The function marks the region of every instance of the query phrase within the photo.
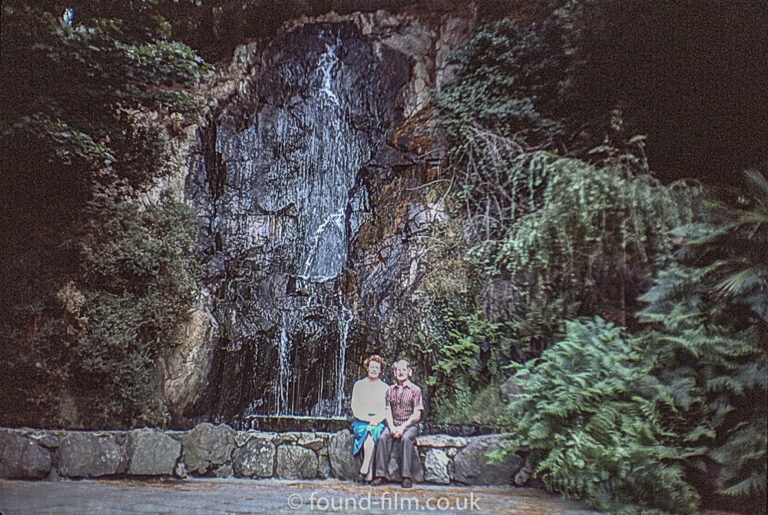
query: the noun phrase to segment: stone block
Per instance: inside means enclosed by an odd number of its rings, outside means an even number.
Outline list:
[[[32,439],[12,431],[0,430],[0,478],[15,479],[38,479],[45,478],[51,472],[52,459],[51,452]]]
[[[424,481],[439,484],[450,484],[450,474],[449,470],[452,463],[446,452],[441,449],[429,449],[426,454],[424,465]]]
[[[328,452],[330,461],[331,473],[333,477],[341,479],[355,480],[359,478],[359,471],[361,464],[361,457],[353,455],[354,441],[354,435],[348,430],[341,430],[334,434],[330,439],[328,443]]]
[[[68,432],[60,439],[59,456],[59,472],[64,476],[72,478],[78,478],[97,477],[121,474],[127,470],[128,461],[126,453],[117,436],[82,432]]]
[[[140,429],[129,432],[128,449],[129,463],[127,473],[131,475],[153,475],[168,476],[173,475],[174,469],[181,455],[182,447],[181,443],[164,433],[153,429]]]
[[[278,447],[277,452],[277,456],[276,473],[279,478],[290,479],[313,479],[317,477],[318,465],[318,458],[314,451],[297,445],[283,444]]]
[[[464,437],[457,437],[440,434],[435,435],[425,435],[416,437],[416,445],[420,447],[439,448],[453,447],[462,448],[468,444],[468,439]]]
[[[271,440],[263,438],[252,438],[246,445],[235,452],[233,463],[234,471],[235,475],[239,477],[262,477],[260,478],[272,477],[275,469],[275,464],[276,448]]]
[[[221,425],[215,426],[209,423],[203,423],[181,436],[183,451],[182,458],[191,474],[203,475],[231,461],[232,452],[235,448],[235,431],[227,425]]]
[[[473,438],[468,445],[458,453],[454,459],[454,477],[456,481],[467,484],[476,485],[486,485],[511,484],[515,473],[522,468],[524,461],[522,457],[516,454],[505,458],[501,463],[495,464],[489,463],[488,453],[504,448],[506,440],[503,436],[495,435]]]

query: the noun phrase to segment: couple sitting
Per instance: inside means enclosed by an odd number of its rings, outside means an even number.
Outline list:
[[[360,472],[366,481],[372,481],[374,485],[380,485],[386,482],[387,469],[394,440],[400,441],[402,446],[402,461],[401,465],[402,487],[407,488],[412,487],[411,468],[416,453],[415,446],[415,438],[418,434],[418,425],[423,407],[421,389],[409,380],[412,372],[409,362],[401,359],[393,364],[396,384],[389,386],[380,379],[385,363],[379,355],[371,355],[364,363],[368,376],[357,381],[353,388],[351,405],[354,417],[353,428],[355,436],[354,455],[363,449],[363,459]]]

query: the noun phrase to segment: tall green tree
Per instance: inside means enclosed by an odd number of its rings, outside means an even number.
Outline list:
[[[3,424],[57,422],[60,403],[54,398],[60,393],[79,388],[78,396],[100,405],[118,401],[106,418],[116,425],[134,424],[141,418],[125,406],[138,401],[106,390],[99,400],[101,381],[106,381],[107,373],[89,381],[76,377],[73,365],[84,341],[95,342],[94,331],[113,317],[119,318],[123,308],[114,303],[112,313],[95,310],[99,295],[123,296],[111,274],[124,274],[141,260],[148,275],[135,278],[137,283],[162,281],[169,275],[187,276],[191,261],[183,253],[190,240],[191,215],[165,200],[147,210],[134,204],[136,193],[151,188],[158,178],[170,173],[162,129],[155,124],[138,122],[142,113],[194,115],[203,104],[192,92],[211,69],[190,47],[170,39],[171,26],[159,13],[160,0],[37,2],[3,1],[0,64],[0,144],[2,148],[0,190],[3,200],[0,227],[5,243],[0,253],[5,273],[0,295],[3,359],[10,373],[3,378],[2,399]],[[190,301],[186,290],[193,282],[176,289],[148,287],[143,294],[145,301],[154,295],[155,310]],[[88,274],[96,262],[106,259],[116,244],[137,245],[142,249],[125,249],[121,265],[96,278]],[[176,230],[187,237],[169,239],[165,248],[137,238],[148,227],[161,242]],[[120,379],[126,389],[146,381],[146,376],[137,373]],[[176,305],[161,322],[163,326],[173,325],[182,313]],[[155,331],[139,331],[139,339],[157,339]],[[179,258],[170,267],[163,264],[167,252]],[[125,234],[108,228],[123,219]],[[111,208],[115,203],[133,203],[135,207]],[[128,223],[131,217],[143,218],[143,224]],[[116,353],[105,359],[118,360]]]

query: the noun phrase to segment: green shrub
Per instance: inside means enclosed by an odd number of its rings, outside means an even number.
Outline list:
[[[482,128],[504,137],[513,137],[522,144],[541,144],[563,134],[564,130],[558,111],[568,86],[567,68],[568,62],[561,34],[551,24],[540,30],[534,25],[504,19],[478,28],[473,37],[453,55],[453,62],[461,66],[453,82],[435,94],[441,118],[449,136],[455,142],[454,153],[461,152],[472,128]]]
[[[702,496],[711,503],[718,495],[734,498],[746,512],[765,512],[766,442],[768,438],[768,321],[766,317],[768,282],[765,252],[747,250],[754,241],[763,241],[768,233],[768,183],[760,174],[750,173],[753,189],[741,198],[738,210],[723,204],[710,205],[702,217],[708,222],[682,226],[674,232],[682,244],[677,260],[668,260],[641,300],[647,304],[638,314],[644,330],[631,335],[601,320],[567,323],[566,336],[543,353],[540,359],[518,366],[517,382],[526,391],[511,404],[513,442],[508,451],[528,447],[540,461],[536,472],[548,487],[584,499],[594,506],[611,511],[661,510],[667,512],[698,512]]]
[[[669,512],[695,513],[699,506],[699,495],[685,479],[684,459],[704,453],[694,442],[685,446],[669,426],[669,414],[685,419],[691,410],[684,411],[667,389],[652,373],[654,366],[653,352],[609,323],[597,319],[592,321],[567,322],[565,338],[546,350],[539,359],[518,367],[516,381],[526,391],[510,404],[514,442],[507,451],[528,448],[539,461],[535,473],[550,489],[585,500],[594,507],[612,512],[633,512],[649,509],[658,509]]]
[[[159,400],[153,361],[160,349],[169,346],[173,329],[191,305],[196,284],[192,259],[184,253],[192,239],[193,216],[182,206],[169,200],[142,210],[132,200],[170,173],[167,136],[179,128],[138,121],[148,112],[158,112],[172,125],[182,112],[188,121],[201,113],[205,100],[191,92],[212,69],[190,47],[169,39],[171,25],[158,14],[161,1],[73,1],[74,18],[69,25],[60,20],[63,4],[9,0],[2,3],[0,69],[0,144],[4,152],[0,165],[0,195],[3,199],[0,233],[7,237],[0,253],[9,280],[0,289],[0,350],[5,368],[14,372],[3,377],[0,424],[47,426],[74,424],[111,427],[163,422],[166,416]],[[73,406],[65,417],[59,413],[61,405]]]
[[[91,221],[89,233],[82,241],[82,290],[85,301],[81,313],[81,327],[73,347],[73,372],[81,389],[86,391],[97,388],[108,402],[102,411],[103,423],[131,426],[144,424],[161,425],[167,421],[167,413],[160,397],[160,389],[155,378],[155,360],[160,352],[176,344],[173,335],[193,304],[198,285],[196,264],[188,253],[196,235],[195,217],[190,207],[166,198],[162,203],[145,208],[131,203],[108,203],[99,207]]]

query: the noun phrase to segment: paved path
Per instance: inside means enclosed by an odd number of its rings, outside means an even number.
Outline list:
[[[189,479],[185,480],[92,480],[54,482],[0,481],[0,511],[3,515],[26,514],[210,514],[355,512],[360,513],[428,513],[517,514],[591,514],[578,503],[537,489],[506,487],[463,487],[428,485],[416,485],[408,491],[395,484],[379,487],[334,480],[312,481],[217,479]]]

